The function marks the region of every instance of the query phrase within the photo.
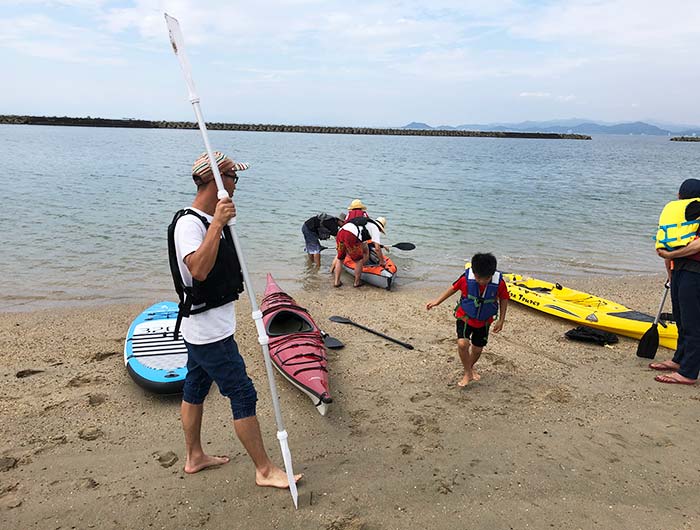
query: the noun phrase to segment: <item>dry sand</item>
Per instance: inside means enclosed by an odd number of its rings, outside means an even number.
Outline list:
[[[295,512],[288,493],[255,487],[253,467],[232,432],[228,402],[214,390],[206,403],[203,432],[207,452],[232,455],[231,464],[188,477],[182,472],[184,445],[179,420],[179,398],[150,395],[135,385],[125,371],[122,356],[124,335],[132,319],[155,299],[136,305],[0,315],[1,390],[0,529],[140,528],[238,528],[314,529],[503,528],[699,529],[700,463],[700,387],[660,385],[635,353],[637,342],[624,338],[612,349],[569,341],[562,335],[574,325],[511,303],[503,333],[493,336],[480,362],[482,380],[462,390],[455,385],[461,373],[456,353],[452,298],[429,313],[423,307],[443,289],[422,290],[407,286],[391,293],[369,287],[353,289],[347,286],[334,290],[325,282],[315,289],[293,293],[324,329],[346,343],[345,349],[328,352],[334,404],[327,417],[321,417],[306,398],[279,377],[278,384],[296,470],[306,473]],[[264,369],[247,302],[238,303],[238,340],[260,395],[258,413],[269,453],[280,462]],[[661,278],[574,280],[571,285],[648,312],[657,310]],[[328,322],[331,314],[343,315],[415,345],[412,352],[353,327]],[[656,358],[666,358],[670,352],[661,348]]]

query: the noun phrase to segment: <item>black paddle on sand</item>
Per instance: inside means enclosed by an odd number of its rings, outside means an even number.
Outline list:
[[[347,318],[340,316],[332,316],[328,319],[337,323],[350,324],[395,343],[400,345],[410,350],[415,349],[412,345],[398,340],[381,333],[359,324],[354,322]]]
[[[321,330],[321,334],[324,342],[325,347],[332,349],[340,349],[345,346],[343,342],[336,338],[329,335]]]
[[[667,281],[664,286],[664,292],[659,309],[652,325],[641,338],[636,353],[638,357],[650,359],[654,359],[659,345],[659,338],[658,325],[663,307],[669,291],[669,284]]]

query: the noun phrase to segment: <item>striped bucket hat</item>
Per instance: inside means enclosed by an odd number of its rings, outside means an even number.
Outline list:
[[[208,155],[204,151],[194,163],[192,167],[192,177],[196,183],[206,183],[214,179]],[[237,162],[229,158],[218,150],[213,153],[217,163],[220,173],[233,169],[235,171],[242,171],[249,168],[251,164]]]

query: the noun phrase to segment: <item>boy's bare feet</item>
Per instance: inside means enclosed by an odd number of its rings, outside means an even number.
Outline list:
[[[274,465],[269,471],[265,473],[256,469],[256,485],[263,487],[271,487],[283,489],[289,488],[289,484],[286,472]],[[297,474],[294,476],[296,484],[302,479],[303,475],[304,474]]]
[[[479,381],[481,378],[481,376],[474,370],[472,370],[471,380],[475,381]]]
[[[230,459],[228,456],[214,456],[204,455],[200,458],[187,461],[184,468],[185,473],[192,474],[207,468],[220,466],[229,463]]]
[[[459,387],[463,387],[467,386],[470,380],[470,378],[465,374],[463,377],[457,384]]]

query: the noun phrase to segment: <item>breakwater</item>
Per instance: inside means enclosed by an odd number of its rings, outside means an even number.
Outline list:
[[[383,128],[357,127],[341,127],[273,124],[247,124],[208,122],[207,127],[211,130],[250,131],[255,132],[279,132],[325,134],[391,135],[404,136],[480,137],[505,138],[550,139],[590,140],[592,136],[580,134],[492,131],[445,130],[429,129]],[[121,119],[60,117],[4,115],[0,117],[0,124],[13,124],[63,126],[175,129],[197,129],[196,122],[174,121],[156,121],[132,119]]]
[[[670,141],[689,142],[700,142],[700,137],[694,136],[681,136],[677,137],[674,137],[670,138]]]

